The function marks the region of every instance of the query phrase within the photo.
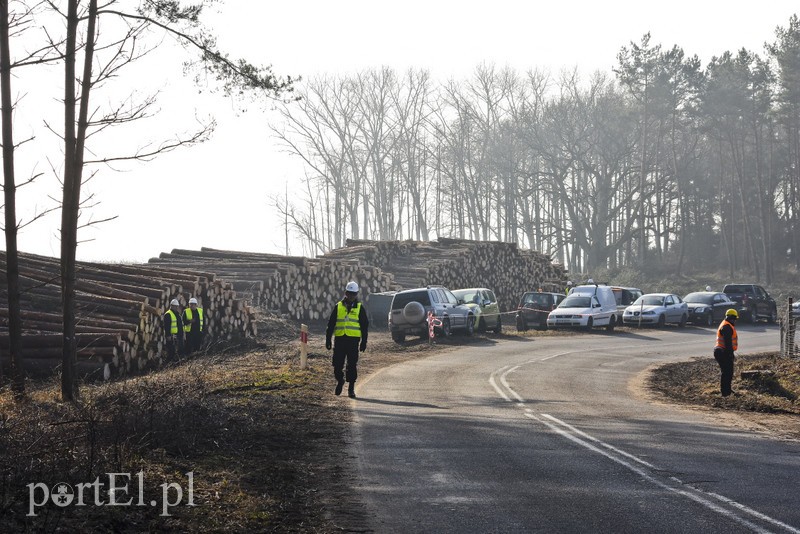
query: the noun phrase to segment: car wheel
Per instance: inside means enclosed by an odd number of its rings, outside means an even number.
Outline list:
[[[444,337],[449,337],[451,334],[451,329],[449,317],[445,317],[441,319],[442,323],[441,330],[441,335]]]
[[[589,317],[587,321],[586,329],[590,331],[593,326],[593,318],[591,317]]]
[[[482,333],[486,331],[486,323],[484,318],[482,316],[479,320],[478,327],[478,331]]]
[[[616,325],[616,315],[612,315],[606,328],[607,332],[613,332]]]
[[[678,326],[681,328],[685,327],[688,320],[688,318],[686,314],[683,314],[680,321]]]
[[[392,337],[393,341],[399,344],[403,343],[405,340],[405,332],[392,332]]]
[[[714,322],[713,315],[714,314],[710,312],[706,314],[705,321],[705,325],[708,327],[712,327]]]
[[[466,319],[465,335],[470,336],[474,335],[475,327],[475,318],[473,315],[469,315]]]
[[[517,317],[516,322],[516,327],[518,331],[525,331],[527,330],[527,326],[523,318],[521,317]]]
[[[498,315],[496,327],[494,329],[494,333],[496,334],[500,334],[502,331],[502,321],[500,316]]]
[[[662,328],[664,327],[666,323],[666,318],[664,314],[660,315],[657,323],[657,327]]]
[[[770,314],[769,321],[770,324],[774,324],[777,322],[778,318],[777,309],[773,308]]]

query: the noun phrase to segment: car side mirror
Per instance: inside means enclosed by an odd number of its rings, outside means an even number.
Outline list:
[[[491,303],[491,301],[487,299],[482,302],[482,304],[484,307],[490,305]]]
[[[463,299],[458,299],[457,303],[460,305],[465,304],[465,300]]]

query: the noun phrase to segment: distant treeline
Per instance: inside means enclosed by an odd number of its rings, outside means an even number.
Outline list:
[[[481,64],[470,79],[436,84],[425,70],[398,73],[386,67],[353,75],[314,78],[301,87],[302,100],[282,107],[283,124],[272,129],[289,151],[303,160],[308,171],[304,191],[274,201],[291,230],[300,234],[305,253],[314,254],[342,246],[346,238],[429,240],[438,236],[507,241],[551,254],[572,272],[586,272],[599,267],[641,266],[665,260],[679,269],[721,267],[769,281],[776,266],[800,262],[800,21],[794,15],[786,28],[780,27],[762,55],[744,49],[715,56],[706,66],[677,46],[668,49],[652,44],[649,35],[620,49],[614,74],[595,74],[588,81],[571,72],[555,78],[537,71],[523,73]]]

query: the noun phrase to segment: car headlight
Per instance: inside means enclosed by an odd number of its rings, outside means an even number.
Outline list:
[[[704,313],[706,312],[706,308],[704,307],[697,307],[696,309],[695,307],[695,312],[698,313]]]

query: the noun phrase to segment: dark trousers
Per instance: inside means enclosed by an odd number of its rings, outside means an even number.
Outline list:
[[[345,380],[353,385],[357,378],[357,364],[359,356],[359,346],[360,338],[345,336],[335,337],[332,360],[334,375],[338,383]],[[345,366],[346,361],[346,376],[343,370]]]
[[[172,336],[167,338],[166,343],[167,361],[176,361],[178,355],[182,355],[184,350],[184,346],[182,337],[178,336]]]
[[[199,351],[201,347],[202,343],[203,337],[201,333],[192,331],[192,332],[187,333],[185,344],[186,355],[190,355],[191,353]]]
[[[720,348],[715,348],[714,353],[714,357],[718,364],[721,370],[720,387],[721,396],[727,396],[731,394],[732,390],[731,386],[734,370],[734,352],[732,351]]]

